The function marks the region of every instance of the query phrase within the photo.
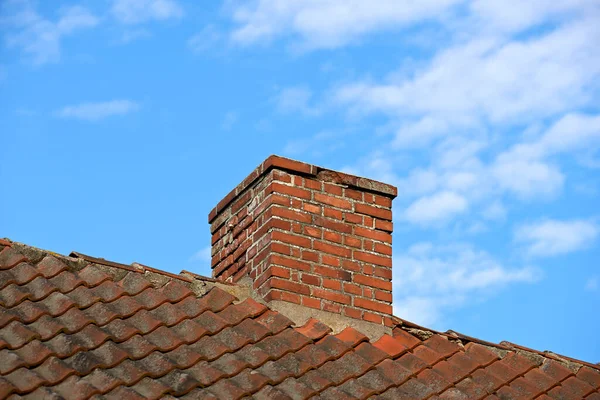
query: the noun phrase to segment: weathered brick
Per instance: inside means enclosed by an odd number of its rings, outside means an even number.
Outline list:
[[[378,218],[391,221],[392,219],[392,213],[390,209],[376,207],[365,204],[357,203],[355,206],[355,212],[372,216]]]

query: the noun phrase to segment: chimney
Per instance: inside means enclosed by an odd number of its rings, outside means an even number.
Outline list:
[[[390,185],[276,156],[270,156],[220,202],[209,214],[212,238],[212,261],[213,277],[224,282],[236,282],[245,277],[250,278],[254,294],[270,303],[281,303],[310,311],[314,315],[327,312],[377,324],[391,326],[392,306],[392,200],[397,194],[397,189]]]

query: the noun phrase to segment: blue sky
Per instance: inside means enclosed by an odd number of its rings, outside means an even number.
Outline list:
[[[505,340],[594,362],[600,362],[600,245],[600,45],[599,0],[534,0],[308,1],[188,2],[172,0],[127,0],[43,2],[6,0],[0,8],[0,176],[2,180],[0,236],[66,254],[72,250],[125,263],[136,262],[175,272],[186,269],[209,276],[207,212],[269,154],[278,154],[398,185],[400,195],[394,202],[394,303],[397,316],[441,330],[449,329],[495,342]]]

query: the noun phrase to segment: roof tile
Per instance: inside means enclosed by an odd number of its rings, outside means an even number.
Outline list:
[[[22,262],[28,261],[26,257],[11,247],[4,247],[0,252],[0,270],[5,270],[10,269]]]
[[[118,282],[119,285],[128,295],[133,296],[140,293],[146,289],[152,286],[150,282],[146,279],[138,272],[128,272],[123,279]]]
[[[594,388],[599,389],[600,387],[600,370],[595,370],[587,366],[583,366],[577,373],[577,378],[578,378],[586,382]]]
[[[157,380],[146,377],[131,387],[131,389],[148,399],[159,399],[172,388],[159,380]]]
[[[519,377],[510,383],[510,387],[521,396],[528,399],[533,398],[543,393],[543,391],[536,387],[534,383],[528,381],[522,377]]]
[[[53,277],[48,280],[54,286],[58,288],[60,292],[65,293],[69,292],[78,287],[85,284],[85,281],[84,281],[74,274],[68,271],[64,271]]]
[[[40,336],[37,332],[31,329],[28,329],[32,326],[26,326],[20,322],[14,321],[4,327],[0,332],[0,334],[4,342],[7,343],[9,348],[15,349],[21,347],[35,338]]]
[[[187,287],[181,283],[175,280],[169,280],[165,285],[160,288],[159,293],[165,296],[170,302],[175,303],[180,301],[189,296],[194,296],[194,293]]]
[[[54,385],[60,382],[70,375],[75,373],[75,371],[59,359],[55,357],[51,357],[43,361],[45,362],[33,370],[36,374],[43,378],[46,384]]]
[[[146,267],[144,273],[122,265],[87,257],[70,263],[53,256],[34,256],[29,263],[9,245],[0,250],[0,335],[0,397],[15,396],[82,398],[238,398],[245,395],[260,398],[307,398],[315,395],[324,398],[428,398],[432,399],[509,398],[579,398],[599,395],[600,367],[511,345],[502,347],[462,335],[441,334],[404,321],[373,343],[356,329],[348,328],[334,336],[323,322],[311,318],[302,326],[295,326],[287,317],[251,299],[240,301],[208,279],[201,284],[209,290],[198,298],[188,282],[166,273]],[[536,353],[535,357],[523,356],[528,352]]]
[[[48,279],[53,277],[64,271],[68,270],[68,266],[64,263],[59,260],[55,257],[48,255],[43,258],[37,265],[37,269],[44,277]],[[0,266],[2,263],[0,260]]]
[[[112,282],[111,276],[107,274],[100,269],[96,265],[92,264],[85,267],[77,273],[78,277],[85,282],[87,287],[93,287],[97,286],[106,281]]]
[[[352,347],[356,347],[359,343],[370,340],[363,334],[357,330],[351,327],[347,327],[339,333],[334,336]]]
[[[20,393],[26,393],[31,391],[41,385],[44,381],[41,377],[34,372],[26,368],[20,368],[4,376],[4,380],[5,379]]]
[[[418,338],[398,327],[393,329],[393,337],[397,340],[402,344],[408,348],[411,349],[417,345],[421,342]]]
[[[578,398],[582,398],[595,391],[595,389],[585,382],[573,376],[572,376],[561,382],[560,386],[554,388],[548,392],[548,396],[555,398],[570,398],[574,399]]]
[[[295,328],[298,332],[310,338],[310,339],[317,340],[321,338],[327,334],[331,332],[331,328],[314,318],[310,318],[303,326]]]
[[[373,345],[379,349],[387,353],[390,357],[395,358],[404,353],[408,348],[398,340],[388,335],[384,334],[380,339],[376,341]]]

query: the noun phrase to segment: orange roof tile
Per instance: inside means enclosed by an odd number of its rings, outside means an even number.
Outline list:
[[[372,342],[360,332],[349,327],[336,334],[322,322],[311,318],[302,326],[296,326],[285,316],[250,298],[241,301],[230,293],[236,288],[188,273],[175,275],[137,264],[130,266],[74,253],[67,257],[0,239],[0,398],[19,397],[41,398],[56,396],[68,399],[91,398],[128,398],[137,399],[169,397],[226,399],[244,397],[290,399],[317,397],[328,399],[349,399],[375,397],[386,399],[487,399],[600,398],[600,366],[549,353],[543,353],[506,342],[496,345],[452,332],[442,333],[399,320],[391,335],[385,335]]]

